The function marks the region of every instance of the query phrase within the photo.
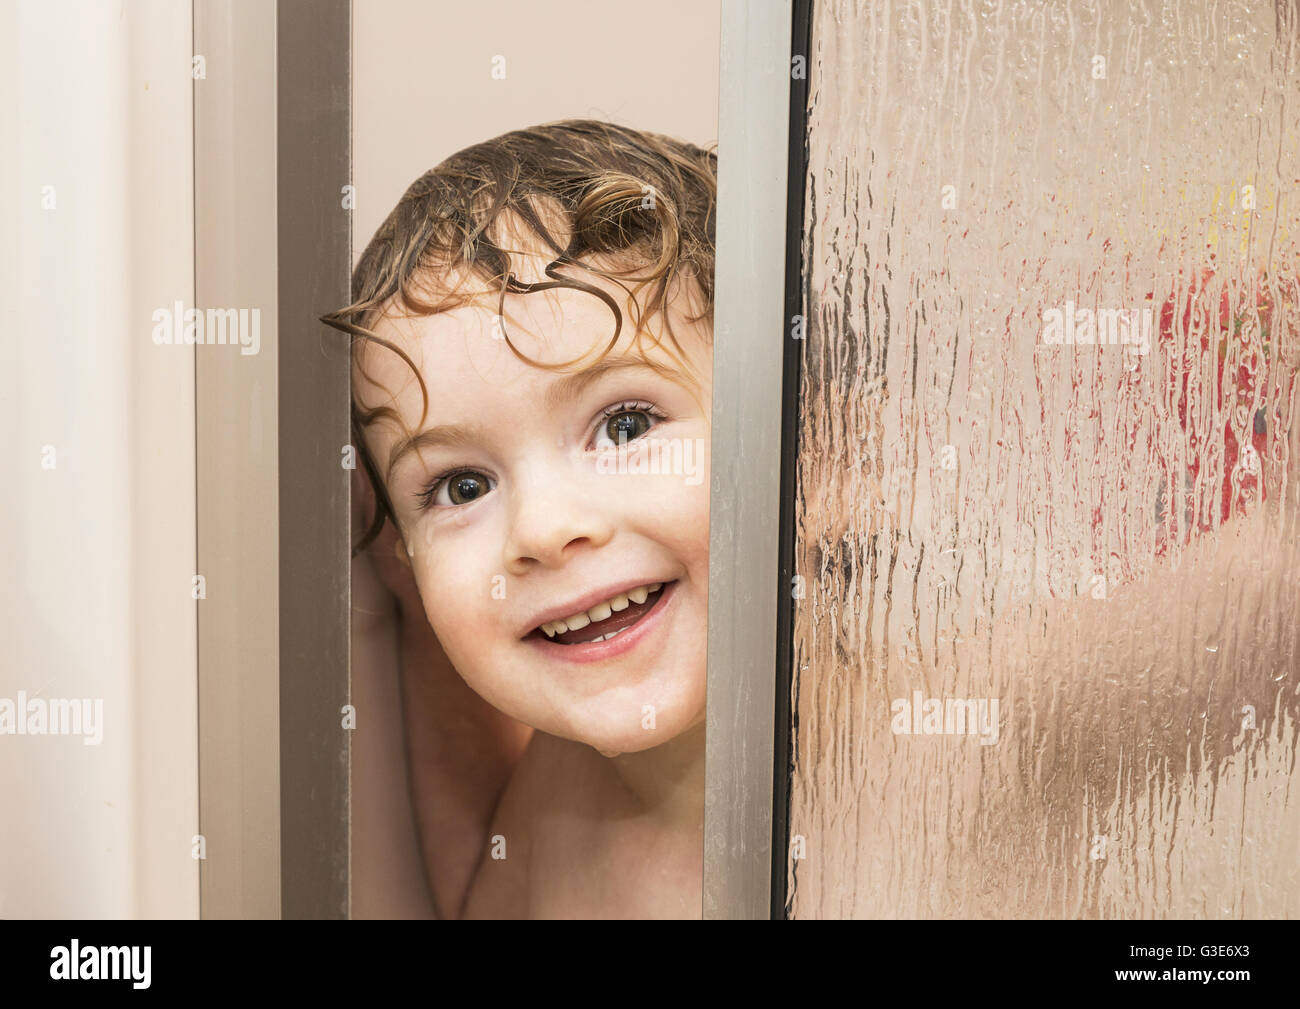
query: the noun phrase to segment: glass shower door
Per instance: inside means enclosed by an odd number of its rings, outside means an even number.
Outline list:
[[[1215,918],[1300,916],[1300,795],[1294,787],[1300,672],[1300,121],[1300,34],[1294,5],[1277,2],[906,2],[893,5],[829,0],[813,3],[803,257],[807,327],[799,402],[787,913],[792,917],[1050,917]]]

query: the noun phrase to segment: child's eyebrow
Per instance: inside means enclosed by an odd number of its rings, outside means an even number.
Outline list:
[[[404,439],[396,443],[390,454],[384,481],[389,483],[395,466],[401,458],[415,449],[440,445],[465,446],[484,441],[484,432],[479,424],[450,424],[436,426]]]
[[[576,398],[589,386],[611,372],[633,369],[646,370],[661,374],[660,370],[651,366],[641,359],[626,357],[604,358],[589,368],[577,373],[569,374],[555,380],[548,389],[544,398],[548,410],[555,410]],[[664,364],[664,368],[679,379],[685,378],[679,370]]]
[[[548,411],[554,411],[576,398],[589,386],[608,374],[629,370],[646,370],[662,376],[661,371],[640,359],[622,357],[604,359],[584,371],[565,375],[553,381],[545,393],[544,401]],[[399,441],[390,453],[385,480],[389,480],[399,460],[407,454],[419,448],[438,446],[466,446],[486,441],[483,427],[477,423],[438,425]],[[664,369],[679,379],[687,378],[680,370],[670,365],[662,365]]]

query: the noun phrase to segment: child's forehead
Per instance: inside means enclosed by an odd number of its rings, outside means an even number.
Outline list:
[[[480,358],[485,354],[507,349],[506,340],[529,358],[555,365],[605,350],[618,332],[618,346],[625,346],[630,342],[639,308],[630,308],[626,300],[615,299],[621,314],[621,325],[607,304],[589,293],[567,289],[552,289],[524,294],[498,294],[485,292],[469,303],[428,315],[406,315],[396,311],[388,313],[371,328],[376,334],[398,345],[421,367],[440,362],[445,367],[455,358]]]
[[[656,285],[613,280],[566,263],[553,278],[543,272],[518,278],[525,283],[565,280],[596,288],[604,295],[565,285],[522,293],[490,289],[480,277],[449,274],[440,279],[439,290],[454,290],[468,302],[432,314],[415,315],[391,300],[370,327],[373,333],[401,348],[424,371],[432,364],[453,370],[455,360],[482,359],[484,353],[509,352],[506,340],[530,359],[547,364],[588,363],[609,352],[629,351],[635,345],[638,354],[654,359],[659,351],[674,346],[665,322],[671,320],[672,334],[688,353],[687,341],[701,346],[711,343],[708,323],[690,321],[701,311],[698,293],[679,277],[667,290],[665,301],[651,317],[644,314]],[[370,360],[396,356],[369,345],[361,350]]]

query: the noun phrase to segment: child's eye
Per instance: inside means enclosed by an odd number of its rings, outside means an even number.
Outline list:
[[[470,470],[456,470],[438,477],[423,491],[417,497],[422,508],[426,509],[433,506],[447,507],[467,504],[482,497],[491,491],[494,486],[490,478],[478,471]]]
[[[664,417],[653,404],[642,402],[625,402],[606,408],[602,413],[596,428],[596,448],[618,447],[642,437]]]

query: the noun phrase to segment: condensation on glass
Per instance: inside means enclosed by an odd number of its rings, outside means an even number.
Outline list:
[[[800,405],[788,914],[794,917],[1300,917],[1300,781],[1295,774],[1300,663],[1300,36],[1290,2],[1065,2],[815,3],[810,73],[805,259],[807,330]]]

